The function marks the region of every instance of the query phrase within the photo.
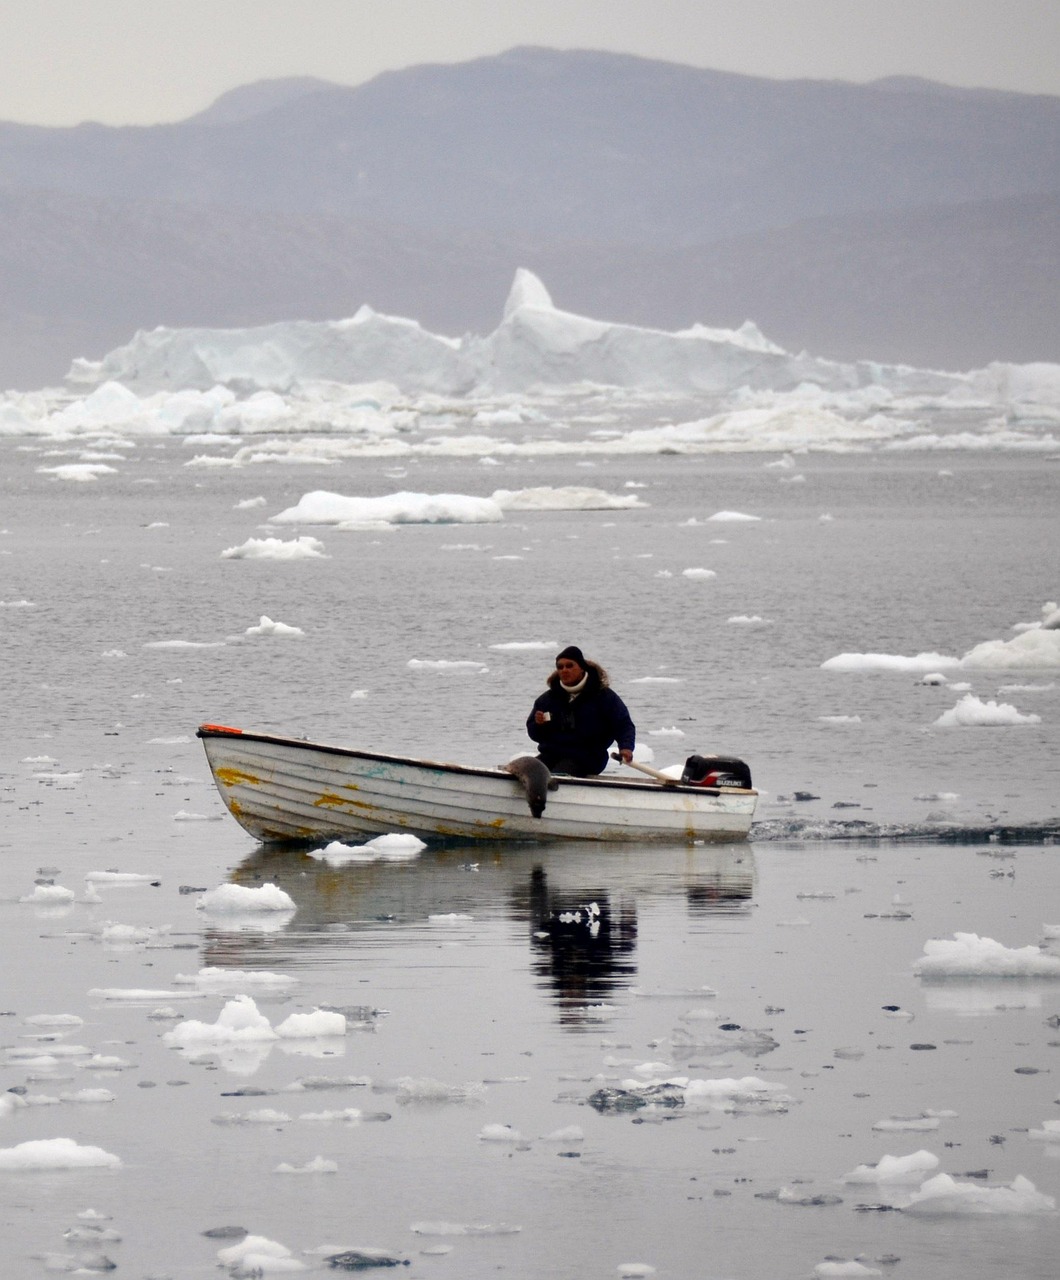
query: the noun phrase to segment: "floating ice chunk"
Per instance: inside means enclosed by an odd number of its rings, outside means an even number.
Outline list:
[[[136,926],[112,922],[108,922],[103,925],[100,936],[101,941],[106,945],[117,947],[145,944],[158,936],[163,930],[149,926]]]
[[[656,1268],[650,1264],[633,1262],[620,1263],[616,1268],[616,1272],[619,1276],[628,1278],[647,1277],[654,1275],[656,1272]]]
[[[923,1149],[906,1156],[885,1155],[874,1165],[860,1165],[842,1177],[841,1181],[846,1184],[871,1185],[920,1183],[938,1168],[939,1158],[930,1152]]]
[[[80,1016],[71,1014],[38,1014],[29,1016],[25,1019],[25,1023],[31,1026],[55,1028],[60,1027],[77,1027],[83,1025],[84,1020]]]
[[[492,494],[492,500],[504,511],[618,510],[644,507],[648,505],[635,495],[618,496],[599,489],[579,486],[568,486],[557,488],[543,486],[514,491],[499,489]]]
[[[43,467],[37,468],[39,473],[52,474],[59,480],[84,483],[97,481],[101,475],[116,474],[116,468],[102,463],[72,463],[49,467]]]
[[[993,700],[983,701],[971,693],[966,693],[955,706],[938,717],[933,723],[939,727],[997,726],[1041,723],[1041,717],[1036,714],[1023,714],[1010,704],[997,702]]]
[[[818,721],[829,724],[860,724],[862,721],[860,715],[823,715],[817,717]]]
[[[914,963],[914,973],[919,976],[933,978],[1033,977],[1060,978],[1060,957],[1043,953],[1036,946],[1028,945],[1021,948],[1008,948],[991,938],[969,933],[957,932],[952,940],[932,939],[924,943],[924,955]]]
[[[556,650],[560,647],[559,642],[553,640],[543,641],[508,642],[493,644],[488,646],[491,650],[506,651],[549,651]]]
[[[70,1169],[98,1167],[120,1168],[122,1164],[120,1158],[96,1146],[80,1145],[70,1137],[27,1141],[10,1148],[0,1149],[0,1171],[11,1172]]]
[[[480,1141],[503,1143],[521,1143],[523,1138],[520,1132],[509,1125],[496,1123],[485,1125],[478,1135]]]
[[[922,1113],[916,1116],[893,1116],[880,1120],[873,1124],[872,1129],[879,1132],[930,1132],[939,1128],[940,1121],[938,1117]]]
[[[262,1108],[240,1113],[224,1113],[213,1118],[213,1123],[223,1126],[260,1125],[277,1125],[291,1123],[291,1116],[286,1113],[269,1108]]]
[[[304,535],[288,541],[271,537],[260,539],[251,538],[242,544],[225,549],[221,553],[221,558],[240,559],[260,559],[284,561],[291,561],[315,558],[326,558],[323,548],[324,544],[317,538],[308,535]]]
[[[844,652],[820,664],[822,670],[841,672],[889,671],[894,672],[930,672],[934,668],[956,668],[961,660],[932,652],[909,656],[872,653]]]
[[[276,884],[266,883],[257,888],[233,884],[224,884],[202,895],[196,905],[198,909],[211,914],[223,915],[227,914],[240,915],[250,912],[292,912],[297,909],[295,901]]]
[[[759,615],[735,615],[727,618],[727,623],[731,624],[753,626],[766,626],[773,625],[772,620],[766,619]]]
[[[357,1108],[346,1108],[342,1109],[308,1113],[304,1113],[299,1116],[299,1121],[315,1123],[323,1123],[340,1122],[350,1124],[358,1123],[362,1118],[362,1111]]]
[[[443,913],[429,914],[427,918],[431,923],[448,924],[459,924],[471,922],[474,918],[471,914],[452,912],[450,913]]]
[[[147,642],[143,645],[143,649],[172,651],[185,650],[198,650],[217,649],[226,647],[226,641],[199,642],[180,639]]]
[[[1004,1215],[1037,1215],[1055,1213],[1056,1203],[1054,1198],[1039,1192],[1031,1181],[1019,1174],[1010,1185],[987,1186],[958,1182],[948,1174],[940,1173],[923,1184],[905,1207],[904,1213],[922,1216]]]
[[[88,991],[89,998],[96,999],[133,1002],[166,1000],[197,999],[200,995],[200,991],[175,991],[167,989],[113,988],[93,988]]]
[[[8,1092],[0,1093],[0,1119],[4,1118],[17,1109],[28,1105],[25,1099],[19,1095]]]
[[[562,1143],[568,1143],[581,1142],[585,1140],[584,1130],[578,1125],[570,1125],[555,1130],[543,1136],[542,1141]]]
[[[75,896],[74,891],[59,885],[51,884],[45,885],[37,884],[31,893],[20,897],[19,901],[23,903],[31,903],[49,905],[66,904],[74,901]]]
[[[247,1235],[240,1243],[219,1250],[217,1256],[220,1265],[225,1268],[235,1277],[251,1277],[304,1271],[308,1269],[306,1264],[293,1257],[290,1249],[263,1236]]]
[[[682,576],[691,579],[704,580],[713,578],[717,576],[715,571],[701,567],[691,567],[682,571]]]
[[[708,520],[712,522],[757,522],[761,520],[761,517],[754,515],[735,511],[725,510],[721,510],[708,517]]]
[[[998,670],[1049,669],[1060,667],[1060,629],[1040,627],[1024,631],[1008,641],[996,640],[986,641],[969,650],[960,661],[963,668]]]
[[[234,509],[239,510],[244,510],[251,509],[266,505],[266,498],[260,495],[253,498],[244,499],[236,503]]]
[[[65,1103],[88,1104],[94,1105],[114,1102],[116,1097],[111,1091],[103,1088],[87,1088],[76,1091],[60,1093],[59,1100]]]
[[[182,1048],[197,1048],[201,1046],[275,1040],[279,1038],[266,1016],[260,1013],[253,999],[246,995],[240,995],[227,1002],[221,1012],[216,1023],[209,1024],[198,1020],[187,1020],[162,1035],[163,1043]]]
[[[648,731],[649,736],[666,737],[685,737],[684,732],[675,726],[670,726]]]
[[[1028,1131],[1028,1137],[1033,1140],[1045,1142],[1060,1143],[1060,1120],[1044,1120],[1041,1129]]]
[[[124,885],[135,884],[158,884],[158,876],[142,875],[135,871],[90,871],[85,873],[85,883],[98,885],[105,884]]]
[[[486,1086],[480,1082],[470,1082],[460,1085],[451,1085],[429,1078],[406,1077],[397,1079],[397,1098],[399,1102],[426,1103],[446,1102],[479,1104],[486,1099]]]
[[[276,1034],[282,1038],[308,1038],[342,1036],[346,1035],[347,1025],[345,1016],[337,1012],[318,1009],[310,1013],[293,1013],[275,1028]]]
[[[383,524],[494,523],[503,521],[504,515],[500,505],[492,499],[445,493],[431,494],[404,491],[376,497],[350,497],[327,491],[314,491],[303,495],[296,505],[285,509],[272,518],[269,523],[329,525],[348,527]]]
[[[924,686],[940,686],[947,683],[947,678],[942,672],[930,672],[923,675],[917,683]]]
[[[247,628],[244,633],[247,637],[304,637],[305,633],[302,629],[272,619],[262,614],[258,625]]]
[[[338,1173],[338,1163],[320,1156],[317,1157],[298,1167],[287,1163],[281,1163],[272,1172],[279,1174],[329,1174]]]
[[[271,989],[283,989],[298,983],[297,978],[264,970],[250,970],[228,969],[217,967],[205,967],[193,975],[176,974],[173,980],[176,984],[193,985],[204,991],[221,992],[235,988],[237,993],[241,993],[243,988],[250,986]]]

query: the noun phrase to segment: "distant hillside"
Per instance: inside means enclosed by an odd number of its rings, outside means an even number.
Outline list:
[[[866,85],[757,79],[608,54],[522,49],[456,66],[411,68],[350,89],[304,77],[242,87],[189,121],[160,127],[47,129],[0,123],[0,384],[28,386],[59,379],[75,355],[96,355],[153,324],[238,324],[350,314],[364,301],[449,333],[493,328],[514,268],[528,265],[544,277],[559,305],[610,319],[670,327],[755,321],[778,342],[841,358],[861,356],[964,368],[996,358],[1060,358],[1060,268],[1056,230],[1060,185],[1060,99],[949,88],[906,78]]]

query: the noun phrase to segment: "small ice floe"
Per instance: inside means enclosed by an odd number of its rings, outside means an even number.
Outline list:
[[[173,816],[173,821],[182,822],[198,822],[221,821],[221,815],[206,815],[184,810],[178,810]]]
[[[320,1124],[340,1123],[350,1125],[360,1123],[363,1117],[362,1111],[358,1108],[344,1108],[315,1112],[302,1113],[299,1117],[299,1121]]]
[[[938,654],[934,652],[908,656],[877,653],[845,652],[827,660],[820,665],[822,670],[840,672],[888,671],[893,672],[929,672],[938,667],[953,668],[959,666],[959,659]]]
[[[472,922],[474,918],[471,914],[453,912],[445,913],[429,914],[427,918],[429,922],[437,924],[448,925],[454,925]]]
[[[1036,946],[1030,945],[1019,948],[1008,948],[991,938],[969,933],[957,932],[952,940],[928,940],[924,945],[924,955],[915,962],[913,970],[917,976],[931,978],[1024,978],[1029,977],[1060,978],[1060,957],[1044,953]]]
[[[915,1018],[915,1014],[897,1005],[887,1005],[881,1007],[885,1016],[897,1019],[911,1020]]]
[[[154,927],[150,926],[137,926],[113,922],[105,922],[100,931],[100,940],[104,946],[113,949],[126,949],[150,943],[162,934],[169,932],[171,926]]]
[[[37,884],[31,893],[19,897],[19,902],[45,905],[62,905],[72,903],[76,896],[73,890],[54,884]]]
[[[0,601],[0,607],[13,608],[31,608],[36,607],[36,603],[26,599],[8,601]]]
[[[250,970],[226,969],[218,967],[205,967],[193,975],[176,974],[173,982],[180,985],[193,985],[203,992],[240,994],[247,987],[272,990],[282,990],[296,984],[300,979],[286,975],[263,970]]]
[[[776,1196],[778,1203],[787,1204],[800,1207],[829,1207],[842,1204],[842,1198],[830,1193],[805,1193],[797,1191],[790,1187],[781,1187]]]
[[[212,1118],[212,1123],[221,1126],[265,1125],[279,1125],[291,1123],[292,1118],[289,1114],[269,1108],[262,1108],[240,1113],[227,1112]]]
[[[257,508],[266,505],[266,498],[262,496],[255,497],[241,500],[235,504],[233,509],[238,510],[245,510]]]
[[[221,553],[221,558],[234,559],[255,559],[281,561],[285,562],[317,558],[328,558],[324,551],[324,544],[318,539],[308,534],[291,540],[284,540],[272,537],[262,539],[250,538],[242,544],[225,549]]]
[[[733,623],[738,626],[749,627],[770,627],[774,624],[772,618],[763,618],[761,614],[755,613],[750,614],[742,613],[736,613],[730,618],[725,618],[726,622]]]
[[[1029,1130],[1027,1135],[1031,1140],[1050,1143],[1060,1143],[1060,1120],[1044,1120],[1041,1129]]]
[[[512,1144],[519,1144],[524,1142],[522,1134],[511,1126],[505,1124],[496,1123],[485,1125],[478,1135],[480,1141],[495,1143]]]
[[[1056,1209],[1056,1199],[1039,1192],[1030,1180],[1020,1174],[1009,1185],[985,1186],[967,1182],[958,1182],[948,1174],[940,1173],[923,1184],[903,1209],[906,1214],[930,1217],[976,1215],[1030,1215],[1053,1214]]]
[[[276,1034],[283,1039],[303,1039],[341,1037],[347,1033],[346,1017],[340,1013],[317,1008],[308,1013],[292,1013],[282,1022],[276,1026]]]
[[[692,567],[682,570],[682,576],[690,579],[701,580],[711,579],[717,576],[716,571],[701,567]]]
[[[37,472],[44,474],[53,474],[58,480],[84,483],[97,481],[101,475],[116,474],[116,468],[102,463],[71,463],[50,467],[38,467]]]
[[[690,1010],[681,1016],[682,1025],[674,1028],[671,1038],[674,1049],[683,1056],[702,1050],[717,1051],[732,1051],[755,1057],[771,1052],[778,1047],[778,1043],[768,1031],[743,1026],[705,1009]]]
[[[570,486],[556,487],[540,486],[514,491],[500,489],[493,492],[492,500],[504,511],[616,510],[642,508],[649,505],[633,494],[623,496],[612,494],[600,489],[582,486]]]
[[[740,522],[758,522],[762,517],[737,511],[725,510],[721,510],[708,517],[708,520],[712,522],[727,522],[731,523]]]
[[[925,1113],[913,1116],[892,1116],[875,1122],[872,1126],[873,1130],[879,1132],[932,1132],[938,1129],[940,1124],[940,1118],[936,1115],[930,1115]]]
[[[939,1167],[939,1158],[926,1150],[922,1149],[907,1156],[884,1155],[875,1165],[860,1165],[842,1177],[841,1183],[857,1185],[895,1185],[920,1184]]]
[[[983,701],[971,693],[966,693],[951,709],[945,712],[933,722],[936,727],[990,727],[1037,724],[1041,722],[1041,716],[1032,713],[1022,714],[1013,705],[992,700]]]
[[[167,989],[113,988],[92,988],[87,993],[89,998],[110,1001],[120,1001],[137,1002],[167,1000],[196,999],[202,994],[198,991],[175,991]]]
[[[656,1273],[656,1268],[650,1264],[635,1262],[619,1263],[616,1269],[616,1274],[629,1280],[640,1277],[650,1277]]]
[[[468,1082],[461,1085],[451,1085],[429,1078],[423,1078],[404,1076],[396,1080],[396,1101],[403,1103],[437,1103],[480,1104],[486,1100],[486,1086],[480,1082]]]
[[[12,1114],[16,1110],[28,1105],[24,1098],[16,1094],[8,1092],[0,1093],[0,1120]]]
[[[304,637],[305,633],[301,628],[273,620],[265,615],[261,615],[258,624],[247,628],[243,634],[248,637],[284,637],[293,638]]]
[[[695,1079],[680,1076],[643,1083],[636,1080],[623,1081],[620,1086],[600,1088],[588,1098],[589,1105],[601,1113],[663,1108],[668,1109],[687,1107],[691,1110],[710,1110],[731,1111],[749,1109],[772,1111],[783,1111],[792,1099],[783,1090],[783,1086],[752,1077],[709,1079]]]
[[[81,1105],[98,1105],[111,1103],[116,1100],[116,1095],[106,1088],[85,1088],[80,1090],[59,1093],[59,1101],[63,1103],[69,1103]]]
[[[565,1144],[583,1142],[586,1138],[581,1126],[571,1125],[553,1131],[543,1136],[541,1141]]]
[[[346,531],[390,525],[429,524],[497,523],[504,520],[504,511],[493,499],[446,493],[430,494],[405,491],[373,497],[346,496],[326,491],[314,491],[304,495],[294,507],[287,508],[271,518],[270,523],[332,525]]]
[[[658,737],[685,737],[684,732],[675,726],[665,727],[665,726],[658,729],[648,731],[649,736]]]
[[[243,915],[249,913],[293,912],[297,909],[296,902],[275,883],[266,883],[257,888],[228,883],[220,886],[203,894],[196,904],[197,909],[213,915]]]
[[[278,1034],[265,1015],[260,1012],[251,996],[239,995],[225,1004],[216,1022],[211,1024],[196,1020],[187,1020],[162,1035],[163,1043],[185,1049],[195,1049],[212,1045],[259,1041],[272,1041],[278,1039]]]
[[[86,883],[90,883],[98,886],[126,886],[148,884],[157,887],[160,882],[158,877],[146,874],[106,870],[87,872],[84,878]]]
[[[80,1016],[71,1014],[37,1014],[28,1016],[24,1020],[26,1025],[47,1028],[70,1028],[82,1026],[84,1021]]]
[[[47,1171],[88,1168],[119,1168],[123,1165],[120,1158],[96,1146],[78,1144],[75,1140],[68,1138],[55,1138],[23,1142],[13,1147],[0,1149],[0,1172]]]
[[[180,639],[146,642],[142,647],[145,649],[171,651],[219,649],[226,647],[226,642],[222,640],[205,642],[191,641]]]
[[[836,725],[847,724],[859,724],[862,723],[860,715],[823,715],[817,717],[818,721],[823,723]]]
[[[923,686],[939,686],[944,685],[948,682],[946,676],[940,672],[930,672],[924,674],[916,683]]]
[[[308,850],[309,856],[324,861],[333,866],[339,866],[347,863],[384,861],[389,862],[412,861],[427,847],[426,843],[410,833],[393,832],[376,837],[362,844],[350,845],[337,841],[332,842],[322,848]]]
[[[557,641],[536,641],[521,641],[497,643],[488,646],[490,650],[505,651],[549,651],[558,650],[560,646]]]
[[[236,1244],[220,1249],[217,1254],[219,1265],[229,1271],[230,1275],[237,1278],[262,1276],[305,1271],[309,1266],[293,1256],[291,1249],[263,1236],[247,1235],[243,1240]]]

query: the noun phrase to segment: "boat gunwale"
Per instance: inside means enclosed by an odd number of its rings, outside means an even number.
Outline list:
[[[503,767],[470,766],[344,747],[255,731],[246,731],[226,726],[203,724],[196,731],[196,736],[201,739],[259,742],[316,751],[336,756],[437,770],[442,772],[495,779],[511,777]],[[756,788],[706,787],[684,784],[675,779],[672,783],[653,783],[634,779],[554,775],[560,786],[579,785],[594,788],[646,791],[659,791],[696,796],[758,796]]]

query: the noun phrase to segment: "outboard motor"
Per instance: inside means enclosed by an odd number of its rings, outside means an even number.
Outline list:
[[[752,789],[751,773],[747,763],[735,757],[693,755],[687,758],[680,780],[683,785],[699,786],[715,788]]]

